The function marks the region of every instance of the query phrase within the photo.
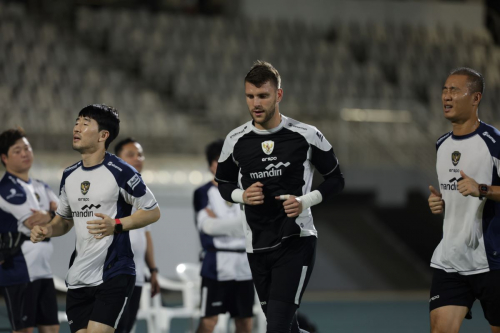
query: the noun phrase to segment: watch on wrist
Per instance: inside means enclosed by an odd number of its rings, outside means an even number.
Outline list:
[[[120,220],[121,219],[115,219],[115,223],[114,232],[117,233],[121,233],[123,230],[123,226]]]
[[[159,271],[157,267],[152,268],[148,269],[150,270],[150,273],[154,273],[154,272],[158,273]]]
[[[479,194],[479,198],[482,199],[488,194],[488,186],[485,184],[479,184],[478,186]]]

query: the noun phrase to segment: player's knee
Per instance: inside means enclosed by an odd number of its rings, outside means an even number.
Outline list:
[[[20,330],[14,331],[12,332],[15,333],[33,333],[34,331],[34,327],[28,327],[30,328],[25,328]]]
[[[451,323],[438,320],[433,320],[435,321],[431,321],[431,333],[458,333],[461,325],[457,324]]]
[[[235,318],[236,333],[250,333],[252,330],[252,318],[250,317],[248,318]]]
[[[212,333],[218,321],[218,316],[209,316],[211,317],[207,317],[201,318],[199,326],[198,333]]]

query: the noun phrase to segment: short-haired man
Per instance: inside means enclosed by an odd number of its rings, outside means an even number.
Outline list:
[[[225,200],[220,195],[217,182],[213,180],[195,190],[194,197],[194,207],[196,215],[196,223],[203,249],[203,262],[201,272],[202,279],[201,302],[201,317],[197,333],[212,333],[217,323],[219,314],[229,312],[231,317],[235,318],[236,333],[250,333],[252,329],[252,322],[254,298],[254,288],[245,248],[245,240],[239,206]],[[211,173],[215,175],[224,140],[218,140],[209,144],[206,148],[206,157]]]
[[[31,240],[38,243],[47,237],[56,237],[64,235],[75,225],[76,247],[70,261],[70,266],[66,279],[69,290],[67,294],[66,311],[71,331],[82,333],[88,332],[111,333],[115,330],[135,284],[135,266],[128,231],[146,226],[158,220],[160,216],[159,207],[153,195],[144,183],[136,170],[122,160],[106,151],[119,132],[119,121],[117,109],[95,103],[84,108],[79,113],[73,129],[73,148],[81,154],[82,160],[67,168],[63,173],[60,189],[60,204],[53,220],[45,227],[36,226],[32,229]],[[132,206],[137,210],[131,215]]]
[[[344,186],[344,180],[332,147],[320,131],[314,127],[297,121],[280,114],[279,104],[283,97],[280,74],[271,64],[258,60],[245,77],[245,92],[247,104],[252,120],[233,130],[227,135],[219,161],[216,176],[222,198],[240,204],[244,210],[246,242],[249,261],[255,286],[267,320],[267,332],[300,332],[295,315],[314,265],[317,232],[314,226],[310,207],[320,203],[331,194],[340,193]],[[310,192],[315,167],[325,179],[316,190]]]
[[[9,318],[13,331],[31,333],[36,326],[41,333],[57,333],[59,329],[57,302],[50,262],[50,258],[53,252],[53,246],[49,239],[36,245],[29,241],[30,230],[36,225],[43,226],[50,221],[57,207],[58,199],[47,184],[39,180],[32,179],[29,174],[33,161],[33,154],[31,146],[23,130],[19,129],[10,129],[0,134],[0,150],[1,162],[6,167],[6,172],[0,181],[0,287],[6,302]]]
[[[436,144],[437,154],[436,166],[439,183],[440,192],[430,186],[429,206],[433,214],[444,213],[443,236],[431,259],[431,266],[435,269],[430,294],[430,311],[431,329],[433,333],[444,332],[451,333],[458,332],[464,318],[471,318],[471,308],[476,299],[480,300],[486,320],[490,323],[492,332],[500,333],[500,140],[500,132],[493,127],[480,121],[478,117],[478,108],[484,92],[484,80],[481,74],[471,68],[458,68],[451,72],[442,89],[442,99],[444,116],[452,125],[452,131],[439,138]]]
[[[151,274],[150,278],[151,288],[151,298],[160,292],[160,288],[157,277],[158,269],[155,264],[153,243],[152,239],[150,226],[129,231],[130,242],[134,253],[134,259],[136,270],[136,280],[134,289],[131,299],[126,306],[116,331],[122,333],[131,331],[135,323],[140,303],[142,288],[145,281],[145,268],[148,267]],[[115,144],[115,154],[137,170],[141,174],[143,167],[145,158],[143,149],[139,142],[131,138],[127,138]]]

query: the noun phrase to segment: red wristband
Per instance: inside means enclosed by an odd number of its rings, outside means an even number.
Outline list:
[[[115,223],[117,224],[121,224],[121,223],[120,219],[115,219]]]

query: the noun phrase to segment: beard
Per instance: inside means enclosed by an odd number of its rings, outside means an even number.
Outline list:
[[[250,114],[254,122],[261,125],[266,123],[274,117],[276,111],[276,107],[274,103],[272,107],[272,108],[268,110],[263,109],[264,113],[265,114],[264,119],[256,119],[252,111],[250,109]]]

